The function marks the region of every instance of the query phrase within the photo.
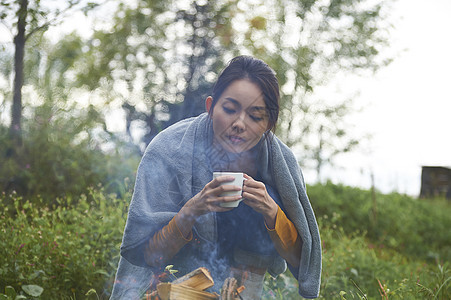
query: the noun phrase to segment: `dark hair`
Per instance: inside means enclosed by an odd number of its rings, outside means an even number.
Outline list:
[[[212,96],[213,100],[210,110],[210,115],[212,114],[214,106],[215,106],[225,89],[236,80],[247,79],[256,84],[257,84],[262,92],[268,115],[268,126],[267,130],[274,130],[277,122],[279,111],[279,100],[280,98],[278,81],[273,70],[263,61],[253,57],[244,55],[242,56],[238,56],[229,61],[229,62],[218,78],[216,83],[213,88]]]

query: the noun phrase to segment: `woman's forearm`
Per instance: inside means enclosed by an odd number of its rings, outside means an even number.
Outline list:
[[[194,225],[195,219],[190,212],[189,208],[183,207],[171,221],[154,235],[148,242],[145,248],[145,259],[148,265],[155,267],[159,267],[165,264],[170,259],[178,253],[182,247],[192,240],[192,228]]]
[[[288,219],[283,211],[279,208],[276,216],[275,225],[271,228],[268,223],[266,225],[268,232],[273,243],[280,256],[286,260],[291,266],[295,267],[299,267],[301,249],[302,247],[302,240],[297,231],[293,223]]]

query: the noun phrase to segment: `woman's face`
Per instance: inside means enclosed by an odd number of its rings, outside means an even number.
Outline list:
[[[239,153],[249,150],[257,144],[268,127],[268,117],[263,95],[260,89],[257,85],[246,79],[241,79],[233,82],[226,88],[215,105],[211,116],[212,120],[215,142],[219,143],[223,149],[230,152]],[[208,97],[206,101],[207,112],[210,110],[212,98]]]

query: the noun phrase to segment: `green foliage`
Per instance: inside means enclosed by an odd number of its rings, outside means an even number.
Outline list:
[[[9,137],[7,128],[0,125],[0,186],[3,191],[10,192],[15,191],[19,194],[31,197],[39,195],[48,201],[53,201],[57,197],[71,197],[79,195],[89,188],[102,184],[110,191],[120,193],[124,191],[123,183],[125,178],[134,178],[134,172],[139,161],[139,152],[134,152],[125,147],[117,148],[107,151],[102,150],[101,145],[107,142],[113,142],[114,136],[97,134],[94,127],[99,117],[98,112],[92,108],[77,111],[73,108],[66,111],[53,111],[50,107],[41,106],[36,109],[32,120],[26,118],[22,138],[22,145],[18,147],[14,146],[13,142]],[[121,142],[116,142],[113,146],[118,147]]]
[[[451,295],[451,272],[449,268],[449,229],[449,216],[451,212],[450,204],[441,200],[420,200],[398,194],[382,195],[377,193],[377,217],[375,221],[371,208],[372,192],[368,191],[329,183],[325,185],[316,184],[307,189],[318,220],[321,235],[323,252],[323,267],[320,299],[432,299],[449,299]],[[288,271],[277,279],[267,276],[265,282],[264,299],[289,299],[297,297],[293,289],[297,283]],[[429,231],[435,234],[424,234],[424,223]],[[408,228],[400,229],[403,225]],[[382,218],[383,222],[376,221]]]
[[[238,54],[251,54],[266,61],[276,71],[281,87],[281,109],[278,135],[288,144],[300,146],[304,161],[314,162],[319,173],[324,164],[332,163],[334,156],[352,150],[361,139],[350,134],[343,121],[345,116],[352,112],[351,103],[344,101],[332,106],[309,96],[316,87],[325,82],[339,70],[375,70],[387,63],[380,52],[388,41],[387,9],[392,1],[376,2],[366,0],[316,1],[234,1],[137,1],[132,6],[129,1],[120,1],[108,25],[96,31],[86,40],[73,33],[65,36],[53,46],[44,39],[47,28],[77,10],[86,12],[107,1],[68,1],[59,7],[49,7],[42,1],[29,1],[27,36],[25,59],[25,85],[37,92],[52,109],[87,109],[78,98],[92,92],[100,96],[102,104],[89,107],[99,115],[122,108],[127,116],[125,133],[132,139],[133,127],[142,128],[143,135],[137,143],[142,149],[160,130],[183,118],[196,115],[204,111],[204,100],[225,61]],[[1,1],[5,11],[0,16],[12,29],[19,3]],[[1,70],[5,78],[11,77],[13,67],[0,60]],[[1,89],[5,99],[12,98],[12,92]],[[27,100],[24,94],[24,109],[33,101],[34,95]],[[79,89],[77,93],[73,93],[72,87]],[[68,104],[69,99],[77,105]],[[0,103],[0,108],[5,107],[5,103]],[[86,126],[98,126],[91,123]]]
[[[91,190],[87,195],[82,195],[77,201],[62,204],[62,200],[57,200],[57,205],[51,207],[42,205],[46,200],[40,199],[41,203],[37,205],[15,195],[8,196],[4,194],[0,196],[0,290],[6,289],[4,294],[8,295],[14,290],[19,294],[51,299],[57,294],[59,299],[84,299],[86,293],[93,289],[105,297],[110,293],[118,260],[118,252],[126,217],[128,206],[128,200],[122,200],[112,195],[106,195],[103,190],[95,191]],[[6,198],[12,199],[13,207],[5,206]],[[127,193],[123,199],[129,199],[131,194]]]
[[[351,136],[343,121],[345,115],[353,112],[348,101],[340,101],[336,106],[317,99],[309,100],[309,95],[317,86],[326,82],[338,71],[375,70],[387,64],[380,51],[388,42],[387,11],[391,1],[380,3],[366,0],[322,1],[238,1],[138,1],[132,7],[128,1],[122,1],[113,17],[111,27],[94,32],[92,38],[85,43],[84,54],[78,58],[78,68],[74,68],[76,83],[89,90],[95,90],[105,84],[109,86],[108,93],[121,100],[128,119],[127,129],[134,124],[147,125],[140,144],[146,144],[163,128],[181,119],[203,112],[205,96],[211,91],[212,84],[227,60],[238,54],[250,54],[264,60],[276,71],[281,87],[280,129],[277,133],[287,144],[303,146],[304,159],[318,163],[318,170],[339,153],[352,150],[361,138]],[[321,131],[320,142],[315,142],[320,127]],[[123,91],[116,89],[120,85]]]
[[[356,232],[364,233],[370,239],[374,247],[384,247],[434,262],[438,257],[447,261],[451,261],[451,246],[449,242],[451,238],[451,229],[450,204],[445,200],[433,200],[417,199],[396,193],[385,195],[355,188],[328,183],[324,185],[317,184],[309,187],[308,192],[315,213],[329,223],[335,219],[347,235]]]
[[[238,6],[241,10],[235,15],[245,20],[247,26],[242,31],[236,30],[235,39],[243,42],[239,50],[248,52],[265,61],[276,71],[281,88],[280,111],[277,134],[281,139],[293,149],[305,166],[315,168],[320,180],[322,167],[328,164],[333,164],[336,157],[342,153],[354,150],[364,138],[352,132],[352,128],[346,121],[348,116],[358,111],[353,102],[348,99],[341,99],[340,95],[335,95],[333,99],[322,99],[314,93],[318,87],[327,83],[337,75],[342,76],[346,73],[374,72],[389,63],[391,59],[384,57],[382,49],[388,45],[390,27],[388,13],[392,1],[343,0],[337,1],[286,1],[274,0],[270,6],[267,1],[252,1]],[[261,13],[260,17],[255,16],[255,11],[263,11],[262,2],[270,8],[267,14]],[[254,26],[256,18],[262,24],[261,18],[265,19],[264,26]]]
[[[85,53],[78,58],[78,68],[74,69],[75,83],[87,90],[95,90],[105,84],[109,87],[106,93],[120,101],[127,116],[127,133],[130,134],[130,128],[139,124],[145,131],[139,143],[144,146],[161,130],[181,119],[197,115],[205,111],[204,101],[213,84],[215,74],[223,64],[221,58],[226,50],[221,40],[224,35],[232,35],[229,14],[236,3],[232,1],[217,2],[213,1],[205,1],[201,4],[196,1],[138,1],[132,7],[128,1],[122,1],[112,19],[111,28],[95,31],[91,39],[84,44]]]
[[[419,261],[409,261],[404,255],[388,249],[379,248],[375,248],[367,241],[365,236],[360,234],[346,235],[343,228],[339,227],[340,222],[337,220],[334,222],[320,218],[323,247],[323,278],[321,288],[321,294],[324,299],[337,299],[343,290],[349,295],[374,298],[379,295],[378,279],[390,287],[390,294],[390,298],[397,299],[410,298],[422,298],[416,296],[415,283],[417,274],[426,272],[427,268]],[[386,286],[385,291],[389,290]],[[326,223],[333,225],[324,225]]]
[[[109,100],[93,94],[85,94],[72,88],[69,74],[74,67],[76,60],[82,53],[81,48],[83,44],[79,37],[72,35],[52,46],[41,34],[35,34],[28,40],[27,59],[25,68],[27,88],[24,93],[24,112],[22,123],[21,144],[16,144],[9,134],[5,124],[0,124],[0,189],[7,192],[15,191],[19,194],[31,197],[39,195],[51,202],[58,197],[67,197],[78,196],[89,188],[101,184],[110,192],[122,193],[124,178],[135,178],[134,174],[140,158],[140,151],[128,143],[121,137],[108,131],[102,108],[93,104],[100,97],[102,104]],[[10,94],[6,88],[1,90],[6,97]]]
[[[451,294],[451,271],[449,268],[449,264],[448,262],[443,265],[438,265],[438,271],[431,271],[431,275],[435,277],[435,281],[431,287],[428,287],[418,282],[417,285],[421,288],[420,293],[424,294],[425,297],[429,299],[448,299]]]
[[[11,115],[11,123],[10,127],[11,137],[15,140],[15,144],[20,145],[22,132],[22,116],[23,112],[22,89],[25,81],[24,68],[26,42],[38,32],[42,33],[46,31],[50,26],[55,24],[69,13],[77,9],[82,9],[86,15],[88,11],[98,6],[91,3],[84,5],[84,1],[76,0],[68,0],[64,1],[62,6],[49,5],[39,0],[24,0],[22,1],[1,1],[0,6],[3,10],[0,14],[0,20],[10,31],[14,37],[12,41],[15,49],[14,53],[14,70],[13,93]],[[7,71],[3,73],[7,76],[11,72]]]
[[[263,291],[263,295],[262,298],[267,300],[274,299],[282,300],[287,299],[294,299],[297,297],[298,293],[297,283],[290,272],[291,271],[287,271],[280,275],[276,279],[267,273],[265,275]]]
[[[28,298],[42,290],[42,294],[35,298],[48,299],[59,294],[61,299],[109,298],[119,257],[119,250],[131,192],[127,189],[122,199],[101,190],[92,190],[76,199],[58,199],[55,205],[45,205],[52,201],[41,199],[32,203],[15,194],[9,195],[3,193],[0,198],[0,299],[15,299],[19,296]],[[390,246],[379,243],[380,236],[370,236],[371,220],[359,204],[372,194],[368,191],[329,184],[308,187],[318,220],[323,245],[323,267],[320,299],[391,299],[449,299],[451,295],[451,273],[446,252],[438,252],[441,256],[434,260],[430,259],[427,253],[435,248],[449,248],[449,240],[437,235],[438,239],[434,240],[434,235],[426,242],[420,243],[402,232],[394,237],[400,247]],[[378,213],[385,212],[385,222],[397,225],[398,214],[387,213],[400,208],[398,201],[403,203],[402,209],[412,209],[401,221],[407,225],[416,220],[428,220],[430,230],[442,229],[442,216],[451,214],[450,204],[439,200],[418,200],[397,194],[377,195],[378,199],[387,206],[386,210],[378,209]],[[297,299],[297,282],[288,271],[277,278],[265,277],[263,299]],[[167,266],[167,273],[175,273],[176,266]],[[328,211],[323,205],[327,200],[331,207]],[[427,209],[420,202],[424,202],[431,208]],[[328,197],[324,203],[318,199]],[[364,214],[366,219],[360,218],[358,214]],[[412,254],[412,248],[419,248]],[[412,208],[406,202],[411,201]],[[381,230],[388,230],[381,225]]]

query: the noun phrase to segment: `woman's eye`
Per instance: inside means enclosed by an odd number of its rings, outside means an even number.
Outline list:
[[[235,113],[235,110],[230,108],[224,107],[223,108],[223,109],[227,114],[231,114]]]
[[[263,119],[263,117],[256,116],[254,115],[250,115],[251,119],[258,122],[258,121],[262,121]]]

